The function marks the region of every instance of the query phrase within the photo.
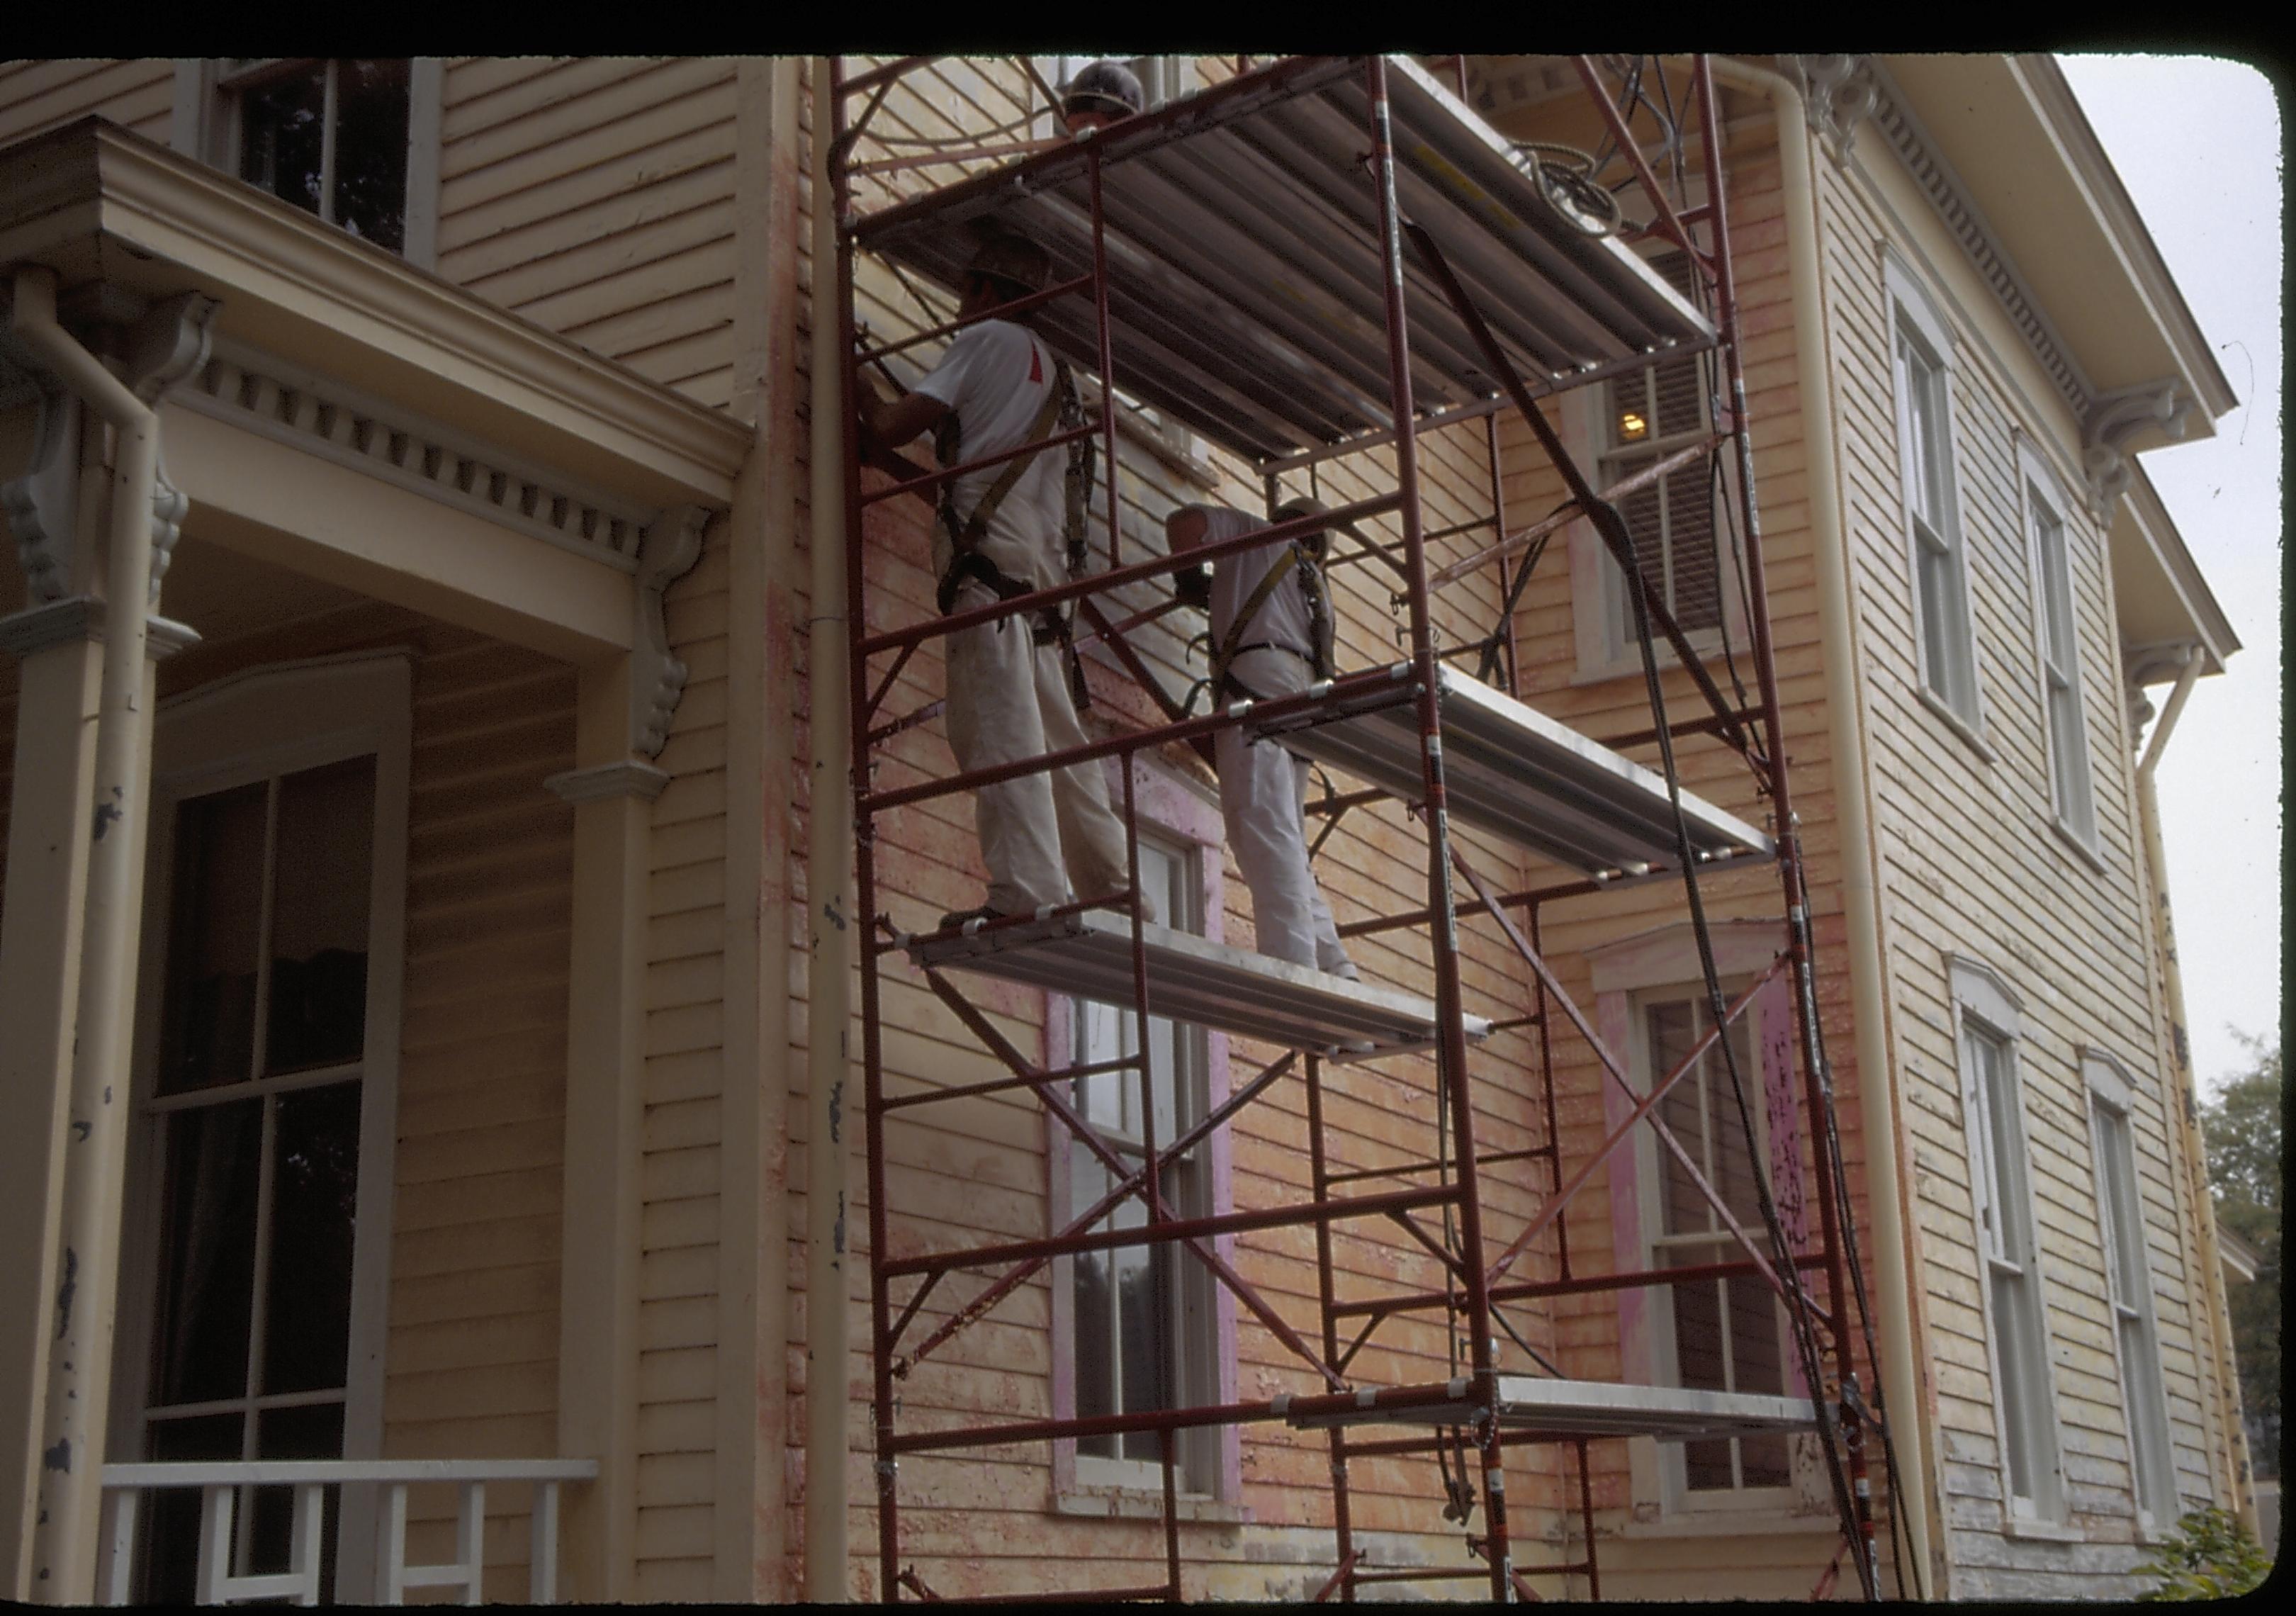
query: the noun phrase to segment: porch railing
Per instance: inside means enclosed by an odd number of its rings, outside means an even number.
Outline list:
[[[98,1600],[112,1606],[129,1603],[143,1494],[156,1489],[197,1488],[202,1497],[193,1599],[201,1605],[283,1599],[310,1606],[321,1599],[323,1494],[328,1486],[368,1485],[378,1487],[373,1587],[365,1599],[381,1604],[402,1604],[406,1588],[433,1587],[458,1587],[464,1604],[480,1603],[484,1566],[484,1492],[488,1482],[533,1484],[529,1602],[549,1604],[556,1599],[559,1497],[562,1484],[595,1481],[598,1462],[586,1459],[434,1460],[414,1459],[116,1464],[104,1466],[105,1515],[100,1546]],[[282,1485],[294,1489],[288,1571],[275,1573],[233,1574],[234,1520],[240,1489]],[[420,1483],[447,1483],[460,1487],[454,1562],[410,1565],[406,1559],[406,1490]]]

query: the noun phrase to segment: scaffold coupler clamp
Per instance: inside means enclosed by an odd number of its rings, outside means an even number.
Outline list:
[[[1839,1399],[1844,1429],[1858,1423],[1872,1424],[1876,1423],[1871,1412],[1864,1403],[1857,1375],[1853,1373],[1845,1376],[1841,1382]]]

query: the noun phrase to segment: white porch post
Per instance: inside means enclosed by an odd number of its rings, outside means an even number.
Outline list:
[[[630,754],[629,660],[582,669],[578,689],[577,768],[545,783],[576,808],[560,1314],[559,1442],[561,1454],[597,1458],[598,1481],[566,1500],[564,1593],[580,1602],[629,1600],[635,1563],[640,1145],[643,1122],[643,1004],[651,805],[668,777]]]
[[[102,1463],[107,1435],[123,1165],[148,805],[155,660],[197,636],[152,614],[184,504],[161,476],[156,400],[204,360],[215,302],[184,292],[129,324],[102,330],[111,369],[58,323],[55,273],[20,266],[12,279],[5,329],[17,364],[29,363],[50,393],[29,475],[8,488],[5,504],[37,608],[12,619],[16,645],[45,700],[43,711],[19,744],[55,745],[59,780],[43,803],[49,845],[32,848],[31,913],[4,923],[15,945],[0,973],[0,1005],[13,1011],[19,988],[33,1017],[27,1079],[45,1087],[0,1101],[24,1109],[30,1130],[4,1147],[30,1170],[20,1205],[32,1247],[10,1258],[9,1280],[30,1285],[35,1340],[0,1344],[6,1390],[23,1387],[26,1445],[8,1458],[10,1518],[10,1579],[23,1597],[82,1604],[94,1598]],[[37,751],[18,767],[17,790],[54,767]],[[61,956],[42,966],[26,956],[44,946]],[[86,593],[100,570],[103,599]],[[98,512],[105,540],[96,566]]]
[[[31,1598],[31,1552],[48,1348],[55,1327],[56,1245],[62,1193],[62,1103],[70,1084],[88,844],[80,831],[93,791],[94,729],[101,647],[86,632],[91,602],[78,595],[37,606],[0,621],[0,652],[20,658],[4,905],[0,910],[0,1597]]]

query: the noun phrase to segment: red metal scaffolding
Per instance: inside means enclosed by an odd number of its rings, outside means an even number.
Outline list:
[[[1047,1588],[1045,1599],[1179,1598],[1183,1586],[1176,1450],[1181,1431],[1271,1421],[1328,1433],[1335,1547],[1324,1595],[1349,1599],[1397,1581],[1473,1576],[1497,1599],[1536,1596],[1529,1579],[1579,1575],[1601,1596],[1589,1444],[1610,1437],[1802,1428],[1819,1442],[1853,1577],[1869,1598],[1880,1591],[1866,1446],[1880,1415],[1858,1391],[1863,1303],[1817,1010],[1802,858],[1786,768],[1747,421],[1715,86],[1705,58],[1688,63],[1706,201],[1683,208],[1651,169],[1596,62],[1579,58],[1581,84],[1651,205],[1650,231],[1687,253],[1711,333],[1716,427],[1705,439],[1607,490],[1591,488],[1538,409],[1538,397],[1661,363],[1681,344],[1523,379],[1520,336],[1496,332],[1488,274],[1469,275],[1399,200],[1390,94],[1400,75],[1418,104],[1463,121],[1472,114],[1413,62],[1282,58],[1085,141],[1029,141],[1008,165],[857,217],[853,181],[930,160],[854,162],[857,140],[890,91],[932,59],[903,58],[835,84],[832,153],[844,367],[853,772],[859,914],[873,917],[861,967],[880,1595],[939,1598],[903,1552],[902,1456],[1151,1432],[1160,1448],[1165,1578],[1150,1587]],[[1386,400],[1354,430],[1307,452],[1274,453],[1242,428],[1222,439],[1259,463],[1274,510],[1278,474],[1374,447],[1392,453],[1392,489],[1341,505],[1334,520],[1396,519],[1400,552],[1352,558],[1390,566],[1406,628],[1400,661],[1341,673],[1298,695],[1190,713],[1157,680],[1128,639],[1164,608],[1111,622],[1102,596],[1333,521],[1296,518],[1176,558],[1125,555],[1115,476],[1123,305],[1144,321],[1169,291],[1136,257],[1112,253],[1106,211],[1128,157],[1210,135],[1317,93],[1361,113],[1360,209],[1324,250],[1360,256],[1384,292]],[[1237,726],[1300,735],[1367,716],[1409,730],[1418,769],[1408,788],[1325,794],[1316,848],[1356,806],[1403,794],[1425,842],[1425,906],[1342,927],[1343,935],[1412,932],[1432,966],[1433,1117],[1422,1159],[1369,1168],[1335,1159],[1325,1113],[1337,1072],[1329,1050],[1299,1040],[1168,1140],[1153,1137],[1149,1017],[1175,998],[1143,907],[1133,760]],[[953,324],[871,349],[855,328],[854,261],[929,225],[993,217],[1005,197],[1045,194],[1058,183],[1087,200],[1088,267],[994,313],[1045,317],[1068,355],[1100,379],[1097,415],[1052,441],[1096,435],[1106,472],[1106,569],[1014,600],[872,630],[901,612],[869,609],[863,553],[864,512],[1029,451],[1025,448],[929,472],[869,456],[897,475],[865,492],[853,405],[862,365],[953,331]],[[1587,517],[1628,578],[1652,711],[1649,727],[1609,746],[1659,745],[1663,767],[1642,789],[1656,817],[1644,833],[1669,855],[1524,890],[1496,891],[1455,838],[1445,713],[1461,711],[1459,661],[1510,698],[1515,692],[1514,609],[1548,533]],[[877,848],[889,815],[1017,775],[1111,758],[1120,766],[1131,890],[967,930],[976,963],[1010,938],[1086,937],[1095,914],[1124,923],[1136,1055],[1045,1070],[1013,1045],[952,974],[966,963],[897,930],[882,900]],[[903,1425],[897,1388],[920,1362],[999,1308],[1057,1258],[1127,1245],[1188,1252],[1320,1389],[1294,1395],[1080,1417]],[[1166,721],[1025,762],[881,789],[873,765],[889,742],[939,708],[879,717],[917,648],[954,630],[1068,604],[1153,700]],[[1804,1395],[1787,1413],[1633,1394],[1526,1371],[1543,1361],[1504,1312],[1529,1300],[1754,1276],[1778,1293],[1792,1322]],[[1114,1187],[1044,1237],[969,1244],[893,1236],[905,1219],[887,1173],[886,1120],[961,1096],[1024,1090],[1107,1169]],[[1542,953],[1542,912],[1556,900],[1679,879],[1706,968],[1711,1025],[1673,1068],[1640,1090]],[[1658,1112],[1671,1087],[1716,1053],[1745,1101],[1725,1029],[1777,977],[1791,984],[1816,1229],[1789,1235],[1753,1151],[1762,1221],[1751,1226],[1698,1171]],[[1637,560],[1613,501],[1696,462],[1722,463],[1745,570],[1755,701],[1726,699]],[[1754,984],[1726,1004],[1714,972],[1700,882],[1751,860],[1693,844],[1672,742],[1710,736],[1741,759],[1766,807],[1789,945]],[[1562,1211],[1637,1129],[1653,1130],[1741,1248],[1729,1262],[1587,1274],[1574,1267]],[[1305,1202],[1193,1216],[1170,1202],[1162,1171],[1277,1089],[1301,1088],[1313,1194]],[[1436,1456],[1474,1565],[1466,1571],[1373,1564],[1350,1523],[1350,1464],[1398,1454]],[[1010,1074],[991,1081],[888,1089],[881,980],[885,955],[905,949],[926,964],[926,986]],[[1482,417],[1490,465],[1488,515],[1424,531],[1418,439],[1433,427]],[[1507,1459],[1552,1448],[1559,1485],[1576,1481],[1578,1553],[1525,1556],[1508,1521]],[[1558,1125],[1554,1054],[1563,1038],[1580,1039],[1632,1103],[1591,1155],[1566,1154]],[[1319,1296],[1314,1319],[1291,1317],[1220,1252],[1221,1236],[1312,1229]],[[1467,1349],[1459,1372],[1423,1384],[1358,1385],[1347,1372],[1382,1329],[1410,1317],[1436,1317]],[[1334,1227],[1369,1218],[1397,1226],[1439,1265],[1440,1288],[1365,1292],[1334,1262]],[[1528,425],[1570,489],[1568,504],[1539,521],[1510,528],[1500,480],[1497,414],[1512,408]],[[1524,1012],[1486,1022],[1464,1002],[1459,926],[1488,924],[1526,968]],[[1075,1079],[1111,1070],[1137,1074],[1145,1136],[1135,1161],[1108,1144],[1069,1097]],[[1442,647],[1431,611],[1438,587],[1495,570],[1502,609],[1486,636]],[[1499,1152],[1477,1140],[1487,1093],[1529,1096],[1539,1142]],[[1415,340],[1444,345],[1450,372],[1479,376],[1476,396],[1414,407]],[[1663,643],[1692,677],[1705,711],[1669,719],[1654,656]],[[1536,1034],[1533,1068],[1474,1056],[1472,1038],[1492,1026]],[[1429,545],[1478,529],[1489,543],[1438,570]],[[1528,1217],[1494,1213],[1489,1191],[1504,1181],[1533,1200]],[[1411,317],[1412,298],[1447,311],[1435,337]],[[1144,1210],[1130,1228],[1109,1215],[1128,1200]]]

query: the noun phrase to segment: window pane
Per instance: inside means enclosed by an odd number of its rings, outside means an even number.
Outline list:
[[[170,924],[157,1089],[161,1095],[245,1079],[251,1075],[266,787],[259,783],[184,801],[177,810]]]
[[[314,215],[321,214],[325,63],[313,62],[243,93],[240,100],[241,178]]]
[[[2014,1070],[1996,1042],[1980,1035],[1978,1041],[1986,1052],[1984,1087],[1995,1181],[1997,1189],[1997,1238],[2003,1259],[2021,1267],[2028,1266],[2030,1251],[2027,1228],[2028,1208],[2021,1126],[2018,1112]]]
[[[263,1101],[250,1099],[176,1112],[167,1119],[160,1261],[160,1290],[155,1333],[152,1405],[162,1406],[245,1395],[250,1317]]]
[[[189,1608],[194,1601],[201,1493],[198,1489],[158,1489],[144,1494],[137,1603]],[[176,1420],[156,1421],[151,1425],[146,1452],[154,1462],[234,1461],[242,1458],[243,1417],[236,1413]]]
[[[1173,1277],[1170,1246],[1157,1249],[1137,1248],[1120,1253],[1117,1281],[1125,1412],[1136,1414],[1176,1406],[1172,1358],[1175,1341],[1172,1326]],[[1161,1443],[1155,1432],[1133,1432],[1123,1439],[1125,1457],[1159,1463]]]
[[[1917,579],[1928,685],[1933,693],[1958,710],[1963,707],[1960,692],[1960,603],[1955,570],[1949,553],[1923,545],[1918,546]]]
[[[1660,1232],[1669,1235],[1709,1232],[1717,1226],[1710,1207],[1673,1153],[1661,1145],[1659,1150],[1660,1199]],[[1702,1080],[1696,1071],[1685,1075],[1658,1104],[1659,1118],[1703,1173],[1710,1169],[1710,1154],[1706,1141]],[[1681,1062],[1693,1042],[1692,1005],[1685,1000],[1651,1004],[1645,1011],[1652,1082],[1660,1079]]]
[[[263,1411],[258,1417],[258,1457],[269,1459],[331,1459],[342,1457],[343,1407],[339,1403]],[[294,1489],[288,1486],[242,1489],[240,1498],[248,1516],[239,1530],[246,1547],[248,1574],[276,1574],[291,1569]],[[340,1489],[330,1487],[323,1492],[320,1581],[322,1591],[332,1589]]]
[[[271,1393],[313,1390],[343,1386],[346,1377],[362,1086],[355,1081],[283,1095],[277,1101],[263,1390]]]
[[[357,1060],[363,1048],[374,787],[374,759],[365,757],[285,776],[280,783],[266,1066],[274,1074]]]
[[[406,59],[346,60],[338,62],[338,119],[335,160],[334,220],[347,230],[394,252],[404,245],[409,119],[409,64]]]
[[[2038,1498],[2041,1463],[2034,1424],[2034,1399],[2040,1394],[2028,1346],[2033,1340],[2030,1290],[2024,1276],[1996,1272],[1990,1279],[2003,1384],[1997,1389],[2010,1449],[2007,1455],[2009,1489],[2013,1497],[2030,1500]]]
[[[1124,1254],[1106,1250],[1077,1253],[1073,1259],[1074,1333],[1077,1351],[1076,1402],[1078,1416],[1089,1418],[1119,1412],[1121,1367],[1118,1358],[1117,1259]],[[1122,1202],[1099,1227],[1140,1227],[1144,1222],[1144,1210],[1137,1201]],[[1111,1457],[1119,1456],[1116,1437],[1079,1437],[1078,1453]]]

